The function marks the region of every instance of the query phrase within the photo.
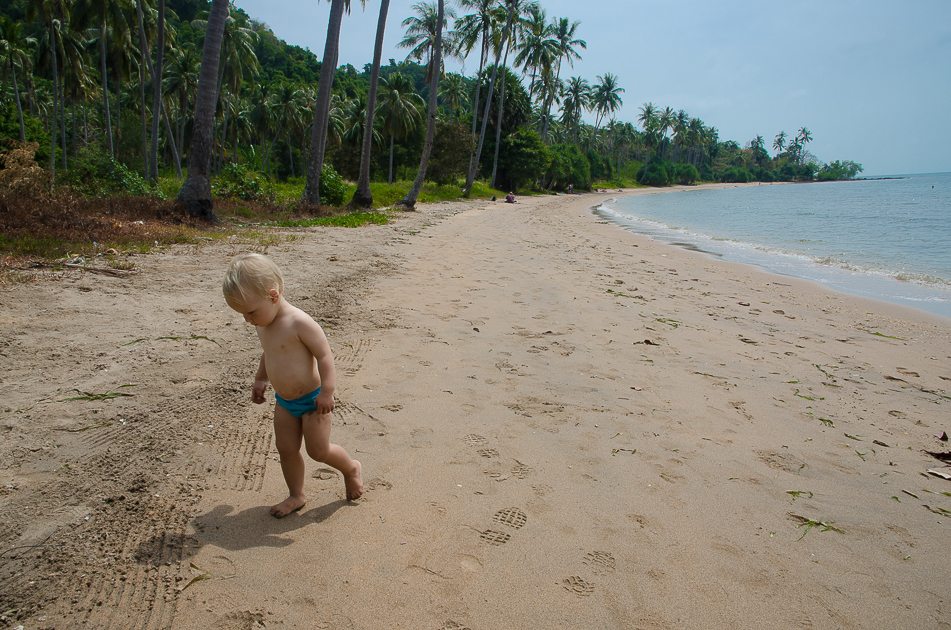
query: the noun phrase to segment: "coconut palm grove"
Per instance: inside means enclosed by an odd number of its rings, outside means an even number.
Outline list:
[[[3,71],[0,135],[4,140],[3,170],[42,174],[44,188],[100,199],[119,194],[177,199],[195,219],[215,220],[216,199],[271,199],[303,210],[325,206],[414,208],[424,185],[451,187],[463,196],[509,192],[585,190],[601,185],[620,186],[854,178],[863,168],[852,161],[821,162],[807,150],[813,135],[806,127],[748,139],[721,139],[713,121],[705,122],[672,104],[642,103],[635,121],[615,118],[625,96],[623,69],[606,68],[600,76],[574,76],[574,64],[586,54],[584,24],[571,16],[550,16],[543,3],[520,0],[442,0],[415,4],[398,32],[385,32],[389,0],[359,6],[347,0],[332,0],[326,44],[321,56],[282,41],[268,26],[223,0],[6,0],[0,3],[0,55]],[[376,43],[363,68],[337,64],[340,27],[352,10],[380,11]],[[475,72],[469,76],[445,72],[446,59],[465,59]],[[382,60],[383,40],[397,41],[406,58]],[[6,185],[23,180],[8,175]]]

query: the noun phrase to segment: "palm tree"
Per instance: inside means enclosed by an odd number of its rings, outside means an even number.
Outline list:
[[[445,19],[444,0],[438,0],[436,27],[431,56],[432,71],[430,81],[429,105],[427,117],[427,130],[419,167],[413,185],[403,198],[395,205],[407,210],[413,210],[424,181],[430,155],[432,150],[434,139],[438,97],[438,87],[443,49],[442,42],[443,26]]]
[[[338,58],[340,28],[344,12],[350,10],[350,0],[331,0],[331,5],[327,35],[316,99],[314,121],[311,133],[309,161],[306,182],[302,198],[305,203],[316,205],[320,203],[319,186],[324,157],[330,117],[331,91]]]
[[[782,131],[774,137],[773,147],[777,152],[777,154],[782,153],[786,146],[786,141],[787,135],[785,131]]]
[[[168,120],[162,100],[162,89],[164,65],[165,35],[165,0],[158,0],[158,6],[156,48],[156,59],[153,67],[149,59],[149,62],[153,83],[152,131],[150,153],[151,170],[149,175],[152,182],[158,182],[158,167],[157,163],[159,130],[159,113],[160,109],[168,125]],[[170,125],[168,126],[169,140],[173,142]],[[180,162],[178,168],[179,177],[181,177]]]
[[[522,8],[522,0],[505,0],[509,7],[509,12],[506,25],[503,31],[496,54],[496,58],[489,85],[479,138],[475,155],[470,164],[465,187],[464,196],[469,197],[482,152],[490,107],[501,56],[511,32],[513,22],[516,11]]]
[[[581,58],[575,47],[586,48],[586,41],[575,38],[575,34],[581,22],[571,22],[566,18],[555,19],[552,25],[552,37],[557,44],[558,50],[557,65],[554,84],[560,85],[560,73],[562,61],[567,60],[573,69],[573,61]],[[544,125],[542,133],[542,140],[547,142],[551,106],[558,96],[556,92],[551,92],[545,103],[544,114]]]
[[[626,91],[618,85],[618,77],[609,72],[602,76],[598,76],[599,82],[593,88],[592,102],[597,115],[595,127],[598,128],[603,117],[608,114],[612,114],[619,109],[623,102],[619,93]]]
[[[641,106],[638,119],[644,131],[644,139],[647,152],[644,164],[644,169],[641,181],[642,183],[647,174],[647,166],[650,162],[651,150],[654,145],[658,126],[658,113],[656,107],[653,103],[649,102]]]
[[[299,121],[301,112],[300,101],[302,94],[299,89],[285,83],[280,85],[272,95],[268,108],[271,113],[278,120],[278,127],[270,146],[262,162],[262,170],[265,170],[269,157],[285,126],[290,127]]]
[[[476,135],[478,119],[478,106],[482,82],[481,78],[488,59],[493,29],[497,29],[497,22],[498,10],[495,0],[459,0],[460,5],[465,9],[475,9],[474,13],[465,16],[456,21],[455,25],[458,39],[457,46],[459,56],[466,58],[477,42],[481,42],[479,64],[476,86],[472,108],[473,116],[471,134]],[[470,166],[475,154],[470,154]]]
[[[378,106],[379,112],[383,119],[383,130],[390,138],[388,183],[392,184],[393,178],[393,167],[394,145],[395,139],[403,137],[415,128],[420,119],[422,108],[425,104],[423,100],[415,91],[412,81],[404,75],[398,72],[394,72],[386,79],[381,80],[380,101]]]
[[[590,108],[591,88],[587,81],[579,77],[572,77],[568,82],[565,88],[563,104],[563,122],[567,125],[572,125],[573,129],[573,138],[574,144],[578,145],[578,129],[582,113]]]
[[[104,112],[108,150],[111,156],[115,157],[109,99],[107,61],[109,57],[107,50],[108,40],[110,33],[114,39],[124,40],[128,35],[128,23],[127,16],[129,7],[128,0],[77,0],[73,6],[72,22],[76,28],[90,28],[97,29],[99,34],[99,45]],[[32,0],[36,2],[44,2],[49,0]]]
[[[31,68],[30,57],[28,51],[30,47],[36,44],[36,38],[28,37],[23,33],[23,23],[12,20],[9,16],[1,16],[0,21],[0,44],[12,71],[12,77],[20,131],[21,142],[26,143],[24,120],[17,79],[17,66],[29,72]]]
[[[406,30],[406,34],[396,47],[410,50],[406,60],[412,59],[419,61],[426,60],[426,69],[425,82],[430,83],[434,69],[434,59],[435,43],[438,33],[445,33],[449,18],[454,18],[456,13],[451,9],[445,12],[444,18],[438,18],[438,8],[435,2],[421,2],[412,6],[418,16],[411,16],[403,20],[402,25]],[[453,46],[443,44],[447,52],[451,53]],[[439,74],[443,74],[443,67],[439,66]],[[444,35],[443,40],[447,39]]]
[[[527,17],[519,19],[519,25],[522,36],[514,63],[515,67],[521,67],[527,72],[531,67],[531,80],[529,88],[529,94],[534,95],[537,89],[536,82],[538,76],[551,71],[552,67],[560,57],[561,50],[559,42],[553,38],[554,32],[552,26],[548,24],[546,12],[535,2],[526,7]]]
[[[257,32],[247,26],[243,16],[229,6],[229,14],[226,20],[222,40],[217,87],[219,100],[224,87],[228,87],[228,95],[223,107],[223,119],[221,133],[222,143],[214,143],[222,148],[217,157],[215,171],[219,173],[223,160],[224,140],[227,136],[231,100],[238,92],[246,77],[258,75],[258,62],[254,48],[257,41]],[[206,15],[203,11],[196,20],[191,24],[202,31],[207,27]]]
[[[381,0],[381,4],[375,41],[373,65],[371,70],[370,85],[366,106],[366,122],[364,126],[364,130],[370,129],[375,131],[374,124],[379,77],[385,28],[389,4],[389,0]],[[360,173],[356,190],[352,199],[353,204],[360,207],[372,207],[373,199],[369,174],[372,143],[373,138],[371,134],[364,133],[361,160]]]
[[[458,74],[453,73],[446,76],[441,85],[439,96],[449,108],[452,121],[458,120],[458,111],[462,105],[467,96],[467,87],[464,77]]]
[[[796,139],[797,141],[798,154],[800,163],[802,163],[804,157],[805,145],[812,141],[812,134],[807,128],[801,127],[797,133]]]
[[[177,129],[177,147],[184,147],[188,113],[189,99],[192,94],[196,93],[199,80],[200,58],[195,47],[190,44],[173,51],[168,68],[167,76],[164,80],[164,94],[178,99],[179,115]]]
[[[662,144],[662,160],[666,161],[667,155],[666,151],[669,143],[667,136],[667,131],[673,127],[675,120],[675,114],[671,107],[667,106],[658,114],[658,130],[660,134],[660,141]]]
[[[196,99],[194,129],[189,158],[188,175],[178,194],[177,199],[185,204],[191,216],[218,223],[217,218],[213,211],[213,204],[209,177],[213,147],[212,141],[214,117],[217,99],[217,79],[223,32],[228,14],[228,0],[212,0],[205,37]]]
[[[63,10],[63,5],[55,0],[30,0],[26,9],[26,17],[28,21],[40,20],[48,31],[48,47],[51,52],[57,49],[55,41],[55,31],[60,27],[61,21],[64,17]],[[50,169],[51,173],[55,171],[56,118],[58,82],[57,54],[50,54],[53,79],[52,111]]]

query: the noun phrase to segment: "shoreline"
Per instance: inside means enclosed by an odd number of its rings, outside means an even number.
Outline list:
[[[613,211],[601,209],[606,199],[590,208],[595,213],[604,212],[603,220],[609,222],[626,232],[639,235],[659,243],[677,246],[689,251],[703,254],[727,262],[751,266],[778,277],[805,281],[834,293],[909,309],[913,313],[938,318],[945,321],[945,324],[951,323],[951,314],[937,311],[951,311],[951,307],[942,302],[935,310],[918,305],[918,301],[910,297],[895,296],[881,297],[870,295],[879,284],[885,287],[901,287],[905,285],[902,281],[888,276],[882,276],[852,271],[858,277],[857,281],[849,281],[849,273],[836,267],[816,266],[825,273],[830,273],[828,284],[808,277],[786,273],[768,268],[765,262],[742,262],[730,259],[719,252],[708,251],[692,243],[673,243],[644,234],[628,228],[622,221],[612,217]],[[709,189],[707,190],[765,185],[782,185],[799,182],[781,182],[767,183],[754,182],[743,184],[715,184],[699,186],[682,186],[659,190],[658,192],[677,192]],[[913,290],[921,290],[925,296],[930,292],[937,296],[946,293],[937,288],[918,285],[912,282],[906,284]],[[617,192],[615,198],[641,195],[640,189],[625,189]]]
[[[382,226],[308,229],[267,252],[284,271],[286,298],[318,319],[330,339],[338,375],[332,438],[363,463],[365,496],[348,503],[338,473],[308,460],[305,508],[278,521],[267,508],[286,494],[270,425],[271,405],[250,405],[250,389],[260,352],[255,332],[220,297],[221,274],[233,255],[248,245],[211,244],[142,257],[140,276],[75,279],[14,287],[0,304],[7,367],[0,387],[9,405],[0,439],[1,541],[18,552],[0,575],[4,604],[24,611],[15,623],[72,627],[165,627],[181,630],[257,625],[348,630],[390,627],[461,629],[544,627],[601,628],[935,627],[951,623],[944,586],[951,582],[945,556],[951,483],[926,471],[945,467],[925,452],[948,450],[935,436],[948,429],[951,342],[946,324],[739,265],[615,230],[588,210],[597,194],[525,198],[515,205],[479,201],[425,205]],[[130,396],[74,398],[75,391]]]

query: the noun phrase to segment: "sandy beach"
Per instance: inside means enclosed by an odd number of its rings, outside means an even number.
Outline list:
[[[88,273],[6,287],[0,294],[0,392],[0,603],[3,627],[359,630],[375,628],[454,630],[578,629],[951,628],[951,479],[951,467],[932,454],[951,451],[938,437],[951,428],[951,320],[887,303],[865,300],[639,237],[595,217],[590,208],[618,193],[523,198],[515,205],[479,201],[423,206],[380,227],[302,229],[266,251],[285,271],[286,297],[323,325],[335,354],[338,398],[332,438],[363,463],[365,496],[348,503],[339,474],[309,460],[306,507],[278,521],[268,507],[287,496],[270,425],[271,405],[250,404],[251,385],[260,351],[255,332],[220,296],[222,272],[233,254],[262,246],[238,242],[177,248],[135,258],[139,273],[125,277]]]

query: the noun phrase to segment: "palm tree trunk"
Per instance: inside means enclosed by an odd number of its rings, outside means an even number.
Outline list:
[[[221,170],[224,158],[224,153],[226,145],[229,116],[231,99],[235,91],[229,90],[228,99],[224,109],[224,115],[223,126],[220,145],[221,148],[219,152],[216,170],[216,175],[220,175]]]
[[[507,59],[509,51],[507,47],[504,59],[502,69],[503,74],[502,81],[500,88],[500,101],[497,119],[497,125],[495,149],[494,155],[492,176],[490,182],[490,187],[495,187],[500,147],[502,122],[504,115],[504,107],[506,80]]]
[[[387,13],[388,13],[389,0],[382,0],[379,15],[371,76],[367,104],[367,118],[364,133],[360,172],[357,188],[352,199],[354,205],[362,207],[371,207],[373,202],[369,179],[370,162],[377,91]]]
[[[108,78],[106,64],[106,39],[107,33],[104,21],[100,28],[100,45],[101,67],[101,77],[103,93],[104,109],[104,118],[106,125],[107,148],[111,157],[115,157],[113,143],[111,119],[108,86]]]
[[[57,97],[57,87],[58,83],[57,72],[57,59],[53,29],[53,24],[50,20],[50,28],[49,35],[53,75],[53,105],[52,112],[53,116],[51,128],[51,148],[50,163],[51,181],[55,168],[56,127]]]
[[[394,145],[394,134],[391,133],[391,138],[389,156],[389,169],[388,184],[392,185],[393,181],[393,167]]]
[[[203,49],[196,101],[194,130],[189,160],[188,176],[179,191],[177,199],[185,204],[191,216],[214,222],[219,222],[214,212],[209,174],[213,145],[213,127],[217,96],[217,79],[223,32],[228,12],[229,0],[212,0]]]
[[[269,148],[262,164],[262,170],[265,169],[269,159],[269,157],[275,145],[278,140],[284,124],[286,118],[282,118],[273,140]]]
[[[64,87],[65,81],[62,81],[59,87],[53,89],[58,89],[59,93],[59,108],[61,136],[62,157],[63,165],[63,169],[67,170],[67,158],[66,127],[65,104],[65,85]]]
[[[116,149],[115,158],[120,160],[120,148],[119,143],[121,140],[121,90],[122,88],[121,75],[118,75],[116,82],[117,88],[116,101],[116,123],[115,127],[116,137]]]
[[[427,132],[419,168],[413,185],[404,198],[395,205],[407,210],[413,210],[424,181],[426,172],[434,141],[436,117],[437,113],[438,89],[442,56],[442,29],[444,17],[444,0],[438,0],[436,35],[434,44],[432,77],[430,81],[429,107],[427,122]]]
[[[17,83],[16,71],[12,56],[10,61],[12,70],[12,74],[18,117],[21,139],[21,143],[26,144],[25,131],[25,127],[21,102]]]
[[[470,165],[463,197],[469,197],[480,159],[487,127],[488,115],[499,65],[503,50],[506,46],[512,25],[513,20],[516,7],[516,0],[508,0],[511,4],[507,22],[496,58],[483,115],[479,140],[476,151],[475,158]]]
[[[72,121],[72,144],[74,160],[77,156],[78,148],[77,132],[76,115],[76,100],[74,95],[71,99]]]
[[[287,144],[288,144],[289,162],[291,174],[291,178],[295,177],[294,167],[293,160],[293,144],[291,143],[289,137]]]
[[[168,127],[168,139],[172,146],[178,169],[179,177],[181,177],[181,171],[180,162],[168,122],[162,99],[162,85],[165,37],[165,0],[158,0],[158,25],[156,58],[152,75],[153,85],[152,134],[150,153],[150,179],[155,183],[158,178],[158,151],[159,127],[158,112],[161,111]],[[148,65],[152,65],[150,59]]]
[[[303,201],[316,205],[320,204],[319,186],[326,142],[332,84],[336,68],[335,63],[339,45],[339,35],[345,4],[344,0],[332,0],[323,60],[316,99],[314,123],[311,136],[310,153],[306,182],[303,194]]]
[[[477,126],[479,106],[479,98],[481,89],[482,75],[488,54],[488,39],[486,33],[483,31],[482,42],[482,49],[480,52],[480,64],[478,73],[476,76],[476,90],[472,109],[473,115],[472,129],[471,134],[475,137]],[[470,153],[469,168],[471,169],[475,156],[474,152]]]
[[[86,95],[84,92],[83,97],[83,114],[84,136],[84,147],[88,149],[88,131],[87,108],[87,104]]]

